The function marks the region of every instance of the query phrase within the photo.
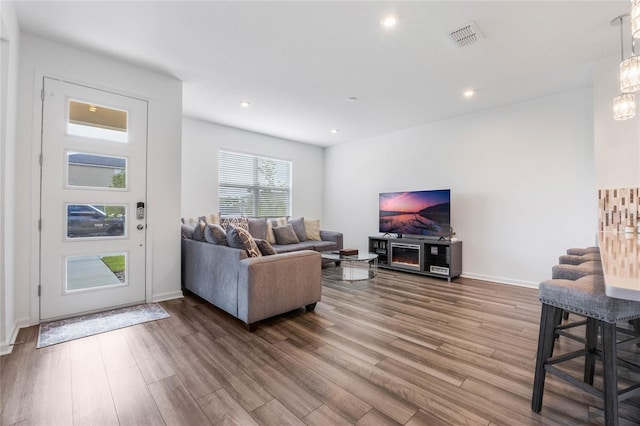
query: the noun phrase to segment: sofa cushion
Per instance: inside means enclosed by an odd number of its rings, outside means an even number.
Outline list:
[[[305,230],[304,220],[303,216],[298,218],[290,218],[288,221],[292,226],[297,237],[300,242],[306,241],[307,239],[306,233]]]
[[[207,242],[212,244],[221,245],[227,245],[227,236],[225,231],[220,224],[206,224],[204,232],[204,237]]]
[[[266,240],[271,244],[275,244],[277,243],[273,232],[273,228],[279,226],[285,225],[287,222],[287,218],[285,217],[280,217],[282,218],[268,219],[267,222],[267,229]]]
[[[220,216],[220,223],[223,229],[227,230],[228,226],[232,225],[236,227],[239,227],[249,232],[248,218],[243,216]]]
[[[313,241],[315,251],[321,252],[324,251],[338,250],[341,247],[338,247],[337,243],[336,243],[332,241]]]
[[[192,239],[198,241],[205,241],[204,234],[204,230],[206,226],[206,221],[204,216],[203,216],[198,219],[198,221],[194,227],[193,235]]]
[[[274,248],[267,240],[263,239],[254,239],[255,242],[262,255],[265,256],[274,255],[279,253],[274,249]]]
[[[181,223],[186,224],[194,226],[200,219],[204,219],[205,223],[213,224],[220,223],[218,214],[212,214],[205,216],[195,217],[181,218]]]
[[[181,238],[186,239],[193,239],[194,226],[182,223],[181,228]]]
[[[305,219],[304,222],[305,232],[307,240],[316,241],[322,241],[320,234],[320,224],[318,219],[312,220]]]
[[[292,244],[280,245],[273,245],[273,247],[277,253],[285,253],[298,251],[303,250],[316,250],[315,246],[317,242],[310,241],[301,242]]]
[[[277,245],[282,245],[295,244],[300,242],[296,235],[292,225],[287,223],[286,225],[275,227],[274,226],[273,231]]]
[[[267,236],[267,218],[248,218],[248,229],[250,233],[254,239],[258,239],[265,240]]]
[[[229,224],[227,227],[227,241],[228,245],[234,248],[240,249],[244,249],[250,257],[258,257],[262,256],[260,251],[254,240],[251,236],[248,231],[240,227]]]
[[[205,216],[205,220],[207,224],[220,224],[220,220],[219,215],[214,213],[215,214],[212,214]]]

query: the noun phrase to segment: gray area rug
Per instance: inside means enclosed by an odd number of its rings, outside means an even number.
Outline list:
[[[40,324],[37,348],[41,348],[52,345],[76,339],[110,331],[134,325],[169,317],[170,316],[162,307],[157,304],[143,304],[134,306],[67,319]]]

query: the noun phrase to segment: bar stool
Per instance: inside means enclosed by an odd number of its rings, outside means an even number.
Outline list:
[[[562,279],[575,280],[590,275],[603,275],[603,270],[601,261],[599,259],[596,261],[588,261],[578,264],[560,264],[552,267],[552,279]],[[565,311],[563,313],[562,319],[567,320],[569,317],[569,312]],[[571,326],[585,325],[583,323],[576,323]],[[568,249],[567,252],[571,250],[589,250],[587,249]]]
[[[589,275],[603,275],[603,269],[602,264],[599,259],[598,261],[586,261],[579,264],[560,264],[552,267],[552,279],[561,279],[576,280]]]
[[[541,412],[546,373],[548,372],[604,400],[604,416],[606,425],[618,425],[618,403],[631,395],[640,393],[640,384],[633,385],[621,391],[617,389],[617,350],[616,323],[640,318],[640,302],[606,297],[603,277],[599,275],[590,275],[574,280],[555,279],[542,282],[539,288],[539,298],[542,303],[542,309],[532,401],[532,411]],[[557,324],[564,310],[587,317],[586,335],[584,349],[554,357],[553,353]],[[557,368],[556,364],[576,358],[585,355],[584,373],[582,381]],[[593,388],[596,355],[602,357],[603,371],[603,391]],[[601,328],[601,349],[598,348],[598,328]]]
[[[579,256],[590,253],[600,253],[600,251],[599,247],[587,247],[585,248],[570,248],[566,250],[566,254],[569,255],[577,255]]]
[[[559,256],[559,264],[567,264],[578,265],[585,262],[592,261],[601,261],[599,253],[592,252],[590,253],[586,253],[582,255],[563,255]]]

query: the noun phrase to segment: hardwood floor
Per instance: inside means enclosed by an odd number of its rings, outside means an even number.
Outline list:
[[[294,312],[264,322],[253,334],[246,331],[241,323],[194,296],[162,303],[170,318],[36,350],[37,326],[21,330],[13,354],[1,357],[1,425],[164,425],[238,424],[243,425],[452,425],[556,425],[603,424],[600,400],[548,376],[542,414],[531,413],[530,406],[540,310],[536,290],[460,278],[451,282],[381,269],[376,281],[349,283],[324,281],[323,296],[314,313]],[[640,424],[640,396],[621,403],[621,424]],[[557,354],[578,347],[568,338],[558,340]],[[640,381],[639,375],[624,370],[621,375]],[[640,351],[633,348],[626,353],[640,361]],[[580,377],[580,365],[578,360],[569,366]]]

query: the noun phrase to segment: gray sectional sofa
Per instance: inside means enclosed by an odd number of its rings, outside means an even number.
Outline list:
[[[289,244],[273,244],[271,247],[276,254],[262,255],[222,240],[202,240],[198,233],[190,232],[189,225],[183,225],[182,240],[182,282],[183,288],[193,293],[244,322],[249,330],[254,330],[261,320],[304,307],[309,311],[313,310],[317,302],[321,300],[322,285],[321,280],[322,260],[319,251],[337,250],[342,248],[342,234],[338,232],[320,231],[321,240],[307,240]],[[232,231],[227,228],[230,240]]]

